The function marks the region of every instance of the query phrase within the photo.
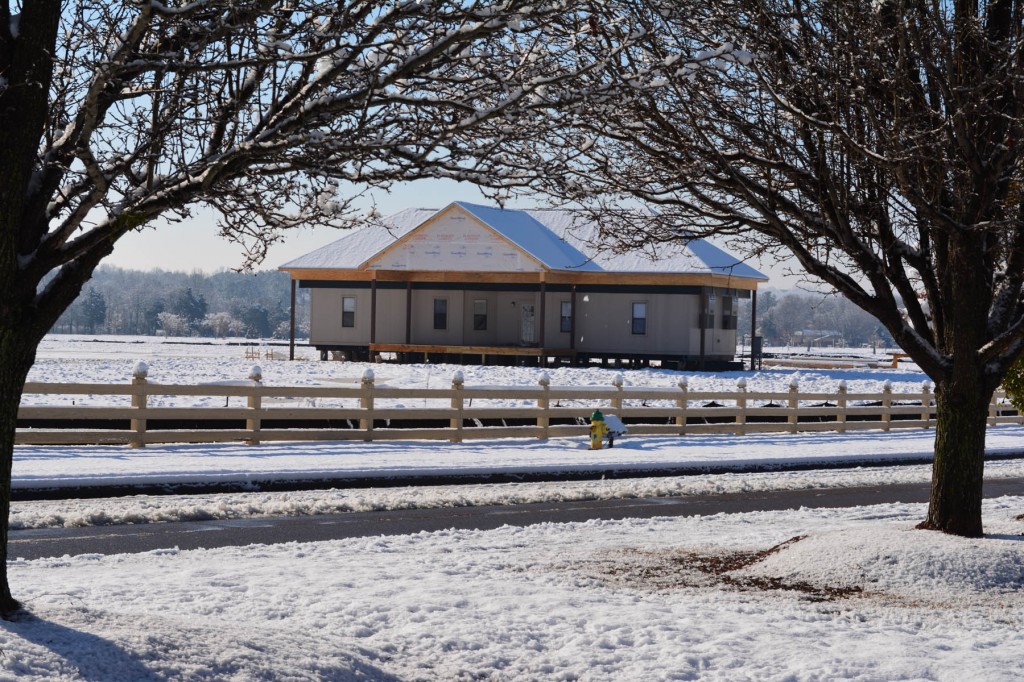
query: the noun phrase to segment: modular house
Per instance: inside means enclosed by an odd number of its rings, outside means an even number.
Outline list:
[[[310,342],[325,360],[329,354],[352,359],[370,359],[385,353],[404,361],[439,360],[530,363],[612,361],[643,365],[655,359],[670,367],[735,368],[738,299],[754,297],[765,276],[712,244],[699,239],[623,253],[598,249],[598,224],[580,212],[554,209],[516,210],[456,202],[440,210],[408,209],[355,231],[330,244],[279,267],[291,275],[293,300],[296,286],[311,289]]]

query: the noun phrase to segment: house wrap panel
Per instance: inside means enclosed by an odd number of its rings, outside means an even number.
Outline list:
[[[367,269],[388,270],[424,270],[510,272],[536,272],[542,269],[540,265],[521,250],[484,225],[460,208],[455,208],[437,216],[429,223],[407,235],[393,246],[368,262]]]

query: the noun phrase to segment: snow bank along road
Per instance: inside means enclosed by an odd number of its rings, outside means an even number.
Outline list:
[[[724,513],[854,507],[898,502],[907,503],[928,501],[929,487],[925,482],[831,489],[766,491],[668,498],[616,499],[511,505],[495,505],[364,512],[319,516],[254,518],[237,520],[176,522],[159,524],[76,528],[49,528],[10,532],[10,556],[25,560],[91,553],[110,554],[135,553],[174,548],[181,550],[294,542],[313,542],[360,537],[404,535],[453,529],[491,530],[507,526],[527,526],[539,524],[681,516],[705,516]],[[1024,494],[1024,477],[986,481],[985,496],[991,498]]]
[[[735,472],[930,462],[934,438],[932,430],[917,429],[895,432],[880,432],[722,435],[697,435],[681,437],[628,436],[612,449],[589,451],[583,438],[525,439],[489,439],[454,444],[433,441],[280,443],[251,446],[240,444],[171,445],[134,450],[123,446],[18,446],[15,456],[12,488],[21,499],[39,495],[42,489],[57,497],[61,490],[112,489],[133,492],[167,489],[215,489],[258,490],[288,481],[295,487],[326,481],[350,488],[354,482],[388,480],[426,482],[459,479],[521,480],[542,478],[598,477],[626,471],[636,474]],[[988,458],[1020,457],[1024,450],[1024,426],[1008,425],[989,428],[986,447]]]

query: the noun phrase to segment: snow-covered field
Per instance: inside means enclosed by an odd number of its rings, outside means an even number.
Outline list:
[[[927,377],[911,365],[902,365],[899,370],[860,368],[827,371],[812,369],[766,369],[756,372],[678,372],[655,368],[631,371],[597,367],[561,367],[553,368],[466,366],[421,363],[404,365],[339,362],[321,362],[313,349],[297,347],[295,362],[264,358],[267,351],[282,359],[288,356],[288,346],[259,346],[261,360],[246,359],[246,340],[162,339],[151,337],[98,337],[55,334],[44,339],[28,381],[63,383],[130,383],[133,369],[140,360],[148,365],[148,381],[159,384],[198,384],[246,380],[254,363],[261,367],[264,384],[278,386],[358,386],[366,369],[373,369],[376,385],[398,388],[449,388],[456,371],[462,372],[466,386],[536,386],[542,372],[547,372],[552,386],[611,386],[615,376],[622,374],[625,386],[676,388],[681,377],[686,377],[690,391],[734,391],[739,378],[746,380],[748,391],[786,392],[795,379],[802,392],[835,392],[840,382],[846,382],[849,392],[879,392],[886,381],[891,383],[893,392],[919,392]],[[118,399],[107,396],[89,396],[89,404],[113,404]],[[55,398],[28,395],[25,404],[53,403]],[[206,401],[189,398],[190,404],[223,405],[223,397]],[[869,351],[858,351],[865,359],[886,357]]]
[[[1019,653],[1024,640],[1024,498],[1003,498],[985,503],[987,537],[970,541],[911,529],[925,512],[920,504],[546,525],[490,531],[455,531],[319,543],[109,556],[92,555],[10,563],[13,587],[33,616],[0,626],[0,679],[139,680],[835,680],[1017,680],[1024,675]],[[928,480],[927,466],[821,471],[771,472],[545,484],[519,484],[20,503],[11,518],[15,528],[326,513],[365,509],[809,488]],[[594,466],[594,455],[569,439],[545,442],[272,445],[268,446],[169,446],[163,449],[18,447],[14,475],[19,485],[194,477],[336,473],[562,467]],[[676,439],[632,438],[601,454],[595,465],[702,466],[855,457],[896,458],[928,452],[931,434],[923,430],[845,434],[733,436]],[[128,344],[52,337],[43,345],[31,381],[126,381],[137,360],[149,363],[151,380],[166,383],[244,379],[251,365],[240,346],[166,344],[152,338]],[[796,370],[687,375],[692,390],[731,389],[742,375],[751,390],[784,390],[795,375],[807,390],[831,390],[843,379],[852,391],[875,390],[888,379],[897,391],[917,391],[924,377],[913,369],[840,371]],[[266,384],[357,382],[364,364],[261,361]],[[455,366],[373,366],[379,381],[406,386],[444,386]],[[464,367],[467,385],[535,384],[538,369]],[[615,369],[548,369],[553,384],[609,384]],[[992,428],[988,446],[993,454],[1024,449],[1024,428]],[[650,370],[623,373],[627,385],[675,385],[679,373]],[[1023,476],[1024,462],[989,462],[989,476]]]
[[[923,512],[920,505],[890,505],[848,510],[817,510],[506,528],[490,531],[454,531],[320,543],[110,556],[89,555],[11,564],[14,587],[33,612],[32,619],[0,625],[0,667],[7,679],[134,680],[936,680],[992,682],[1022,678],[1024,555],[1019,499],[1001,499],[985,505],[991,537],[970,541],[910,529]],[[748,555],[803,535],[809,536],[746,568]]]
[[[675,387],[680,377],[686,375],[691,391],[735,390],[738,378],[745,377],[750,391],[786,391],[795,377],[804,391],[834,391],[840,381],[846,381],[850,392],[878,391],[886,380],[892,383],[894,392],[916,392],[927,378],[912,365],[902,364],[899,370],[862,368],[825,371],[810,369],[768,369],[757,372],[699,373],[652,369],[629,371],[596,367],[583,368],[569,367],[550,368],[469,366],[434,364],[376,364],[345,362],[320,362],[315,350],[301,346],[296,348],[296,362],[287,362],[288,346],[258,344],[261,357],[272,351],[277,359],[246,360],[247,340],[65,335],[50,335],[42,343],[28,381],[130,383],[133,368],[139,360],[149,365],[149,380],[158,383],[204,383],[246,379],[253,364],[259,364],[267,385],[358,385],[365,369],[372,368],[378,384],[394,387],[436,388],[449,387],[456,370],[462,371],[467,386],[535,385],[542,371],[548,372],[552,385],[609,386],[616,375],[623,374],[627,386]],[[867,360],[884,358],[885,354],[853,349],[839,349],[834,352],[846,356],[856,353]]]

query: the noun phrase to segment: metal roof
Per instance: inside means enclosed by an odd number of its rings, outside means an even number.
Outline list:
[[[767,281],[767,276],[720,248],[702,239],[648,245],[641,249],[623,252],[611,250],[601,240],[598,223],[582,212],[563,209],[506,209],[463,202],[455,202],[440,210],[420,208],[406,209],[356,230],[327,245],[281,265],[279,269],[360,269],[363,265],[432,218],[457,207],[499,234],[549,269],[584,272],[676,273],[715,274]]]

